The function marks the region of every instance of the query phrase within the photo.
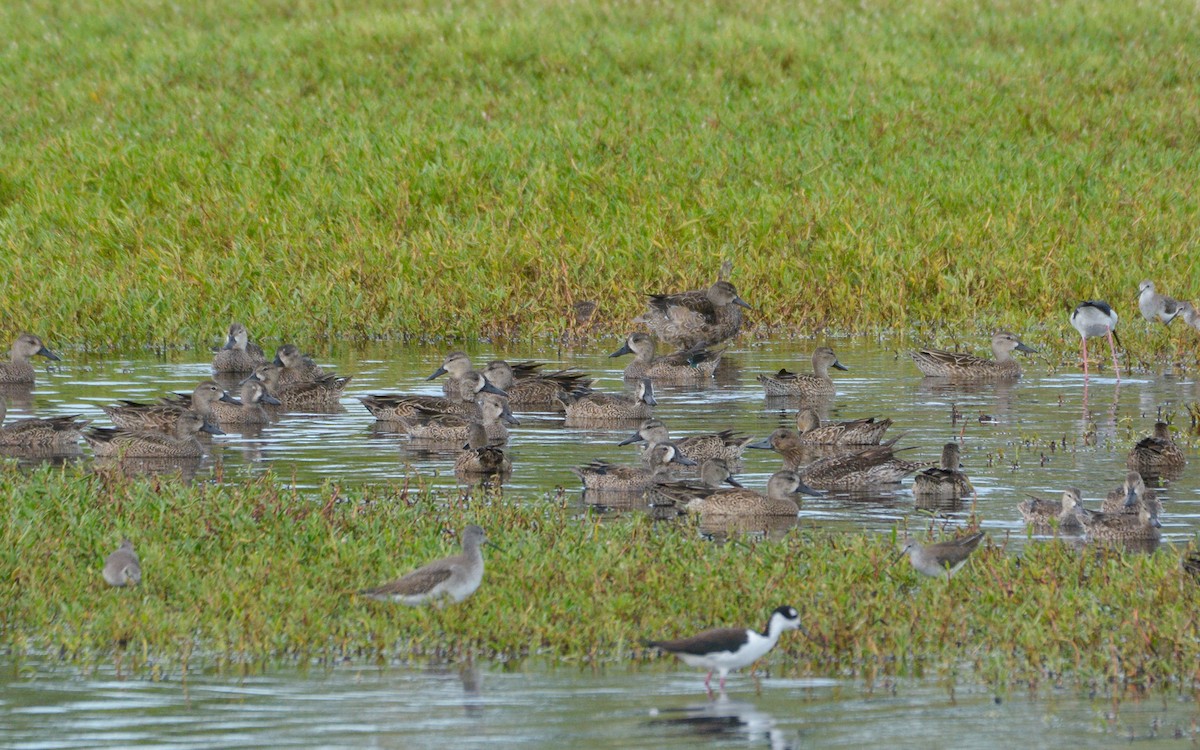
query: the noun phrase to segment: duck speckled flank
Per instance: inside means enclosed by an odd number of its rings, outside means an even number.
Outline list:
[[[240,403],[220,400],[212,404],[212,415],[218,425],[237,424],[251,425],[256,424],[267,424],[271,419],[262,404],[278,406],[280,401],[268,393],[263,382],[256,379],[248,379],[241,385],[240,396]]]
[[[249,343],[249,335],[245,325],[234,321],[229,327],[226,342],[222,348],[215,353],[212,364],[212,372],[217,373],[228,373],[237,374],[253,372],[256,367],[266,363],[265,356],[261,348],[256,345]]]
[[[674,507],[682,510],[690,501],[708,496],[725,484],[738,488],[743,486],[733,478],[731,468],[725,460],[718,458],[710,458],[700,463],[698,479],[656,481],[645,490],[644,496],[648,504],[658,507]]]
[[[796,516],[799,512],[800,499],[804,495],[819,496],[823,494],[806,485],[795,471],[784,470],[775,473],[768,479],[766,495],[748,488],[719,489],[703,497],[693,499],[685,506],[688,512],[706,515],[772,516]]]
[[[280,385],[298,382],[316,381],[326,376],[325,372],[316,364],[310,356],[301,352],[298,347],[292,344],[284,344],[277,349],[273,364],[280,368],[279,377]]]
[[[65,451],[77,448],[83,430],[91,420],[80,419],[80,414],[45,418],[28,418],[15,420],[4,425],[7,414],[7,401],[0,395],[0,447],[12,449],[22,449],[42,451]]]
[[[1183,452],[1172,439],[1168,423],[1159,421],[1155,423],[1153,434],[1141,440],[1131,449],[1127,461],[1127,467],[1144,475],[1153,477],[1174,475],[1180,472],[1187,462]]]
[[[219,429],[207,423],[201,415],[194,411],[185,411],[178,416],[173,434],[152,430],[132,430],[101,428],[91,428],[83,435],[97,457],[118,456],[133,458],[155,457],[168,458],[201,458],[204,454],[204,448],[196,437],[198,432],[203,431],[218,435],[223,434]]]
[[[716,458],[727,462],[731,469],[735,469],[740,463],[745,448],[753,439],[730,430],[723,430],[719,432],[692,436],[672,440],[666,427],[660,420],[651,418],[643,421],[635,433],[618,444],[622,446],[637,443],[646,443],[642,456],[647,457],[654,444],[670,442],[675,445],[681,454],[701,465],[707,460]]]
[[[1137,513],[1108,513],[1084,510],[1081,515],[1081,520],[1089,538],[1095,540],[1104,541],[1157,540],[1160,536],[1161,524],[1155,512],[1145,504],[1137,504]]]
[[[593,391],[577,398],[563,401],[568,426],[582,422],[618,422],[647,419],[651,416],[652,408],[657,403],[654,397],[652,382],[648,379],[644,379],[638,383],[633,397],[622,395]]]
[[[471,595],[481,584],[484,572],[484,564],[481,548],[487,541],[485,531],[477,525],[469,525],[461,532],[462,548],[461,554],[434,561],[396,580],[378,587],[360,591],[361,596],[385,602],[394,602],[414,606],[447,598],[454,602],[459,602]]]
[[[512,463],[502,447],[491,444],[485,427],[480,422],[472,422],[468,429],[468,440],[462,452],[457,456],[454,466],[456,475],[479,475],[490,476],[495,475],[506,476],[512,472]]]
[[[817,399],[832,398],[835,394],[835,385],[828,373],[830,367],[841,370],[849,370],[841,364],[833,350],[828,347],[817,347],[812,356],[813,374],[796,374],[783,369],[772,375],[760,375],[756,378],[763,386],[767,396],[788,396]]]
[[[723,350],[713,351],[703,345],[662,356],[656,356],[656,344],[651,337],[643,333],[633,333],[628,336],[622,347],[610,354],[611,358],[633,353],[636,357],[624,370],[624,378],[630,380],[647,378],[664,383],[688,383],[707,380],[711,378],[720,362]]]
[[[183,412],[194,411],[207,420],[215,420],[212,405],[219,401],[233,404],[237,403],[222,387],[210,379],[199,383],[190,394],[173,394],[165,397],[156,404],[147,404],[126,400],[116,405],[100,407],[117,428],[128,430],[157,430],[168,433],[174,432],[179,417]]]
[[[972,489],[967,476],[959,470],[960,460],[960,451],[957,443],[947,442],[943,448],[940,466],[925,469],[914,476],[913,493],[918,497],[945,499],[961,498],[971,493]]]
[[[1010,379],[1020,377],[1021,372],[1019,364],[1011,355],[1014,350],[1033,354],[1037,351],[1022,343],[1016,335],[1008,331],[1000,330],[992,336],[991,343],[994,359],[990,360],[965,353],[926,349],[911,352],[911,357],[920,371],[927,377],[943,377],[966,380]]]
[[[803,443],[810,445],[843,446],[878,445],[884,434],[893,424],[891,419],[864,418],[850,421],[822,424],[816,410],[809,408],[801,408],[798,413],[796,419],[797,430]]]
[[[681,455],[673,445],[665,443],[656,445],[652,450],[649,465],[632,466],[611,464],[600,459],[581,467],[574,467],[570,470],[583,481],[584,487],[590,490],[603,490],[617,492],[640,492],[657,482],[671,482],[670,469],[671,464],[694,465],[692,461]]]
[[[379,422],[408,422],[426,420],[440,414],[451,414],[467,417],[478,417],[479,411],[476,400],[479,394],[484,392],[506,397],[508,393],[492,383],[480,372],[472,370],[456,381],[459,391],[454,399],[422,394],[380,394],[358,397],[365,407]]]
[[[6,362],[0,362],[0,384],[27,384],[31,386],[35,383],[36,377],[34,368],[30,362],[32,356],[42,356],[52,361],[60,361],[60,357],[45,347],[43,342],[38,336],[28,333],[21,333],[12,344],[10,352],[10,360]]]
[[[721,279],[707,289],[671,294],[650,294],[647,312],[633,322],[645,324],[653,334],[666,343],[681,349],[690,349],[697,346],[712,346],[735,336],[740,329],[742,318],[741,308],[750,309],[750,305],[740,298],[733,284]]]
[[[1078,532],[1083,530],[1080,514],[1083,507],[1081,492],[1076,488],[1071,487],[1064,490],[1060,501],[1050,501],[1032,496],[1018,505],[1018,509],[1025,523],[1037,530],[1047,530],[1056,528],[1063,532]]]
[[[489,441],[495,444],[507,443],[508,431],[504,423],[519,425],[520,423],[511,412],[506,398],[490,393],[483,393],[478,397],[479,415],[478,419],[448,414],[434,416],[421,423],[403,423],[411,440],[429,443],[451,444],[459,446],[469,441],[471,424],[477,421],[484,427]]]
[[[798,434],[793,430],[781,428],[773,432],[768,438],[748,444],[748,448],[775,450],[784,458],[784,468],[797,470],[805,483],[815,488],[853,490],[881,484],[892,484],[900,482],[902,478],[928,466],[928,464],[908,462],[894,456],[894,441],[815,461],[802,469],[798,468],[805,448]]]

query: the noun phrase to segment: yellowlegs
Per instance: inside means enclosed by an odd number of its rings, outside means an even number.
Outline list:
[[[467,525],[461,534],[462,548],[461,554],[436,560],[396,580],[378,587],[361,591],[360,595],[380,601],[396,602],[413,606],[447,597],[454,602],[459,602],[472,594],[480,585],[484,572],[484,563],[481,548],[487,541],[485,531],[479,525]]]
[[[958,539],[923,545],[912,539],[908,539],[902,548],[900,554],[907,554],[914,569],[928,576],[935,577],[945,575],[947,580],[964,565],[971,554],[978,546],[985,534],[981,531]]]
[[[1092,337],[1107,336],[1110,347],[1116,379],[1120,381],[1120,374],[1115,351],[1114,339],[1119,344],[1115,329],[1118,321],[1118,316],[1108,303],[1100,300],[1087,300],[1076,306],[1070,316],[1070,322],[1081,335],[1081,346],[1085,379],[1088,375],[1088,358],[1086,340]]]
[[[674,654],[690,666],[708,669],[705,686],[711,695],[711,678],[714,671],[719,672],[719,690],[724,691],[726,677],[731,670],[739,669],[750,665],[769,652],[776,644],[781,634],[786,631],[801,629],[799,612],[792,606],[781,606],[772,612],[766,626],[762,632],[746,628],[720,628],[707,630],[692,636],[674,640],[648,641],[646,645]]]
[[[102,572],[103,578],[110,586],[119,587],[138,585],[141,580],[141,572],[139,559],[129,539],[124,539],[117,550],[107,556]]]
[[[1182,310],[1179,302],[1173,298],[1157,293],[1153,281],[1145,280],[1140,283],[1137,297],[1140,312],[1146,320],[1152,322],[1157,319],[1169,325]]]

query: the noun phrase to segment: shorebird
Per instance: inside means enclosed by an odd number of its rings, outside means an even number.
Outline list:
[[[1182,310],[1180,303],[1176,299],[1156,293],[1154,282],[1145,280],[1140,283],[1137,296],[1139,309],[1145,319],[1151,322],[1157,319],[1169,325]]]
[[[1091,337],[1107,336],[1113,360],[1114,369],[1118,382],[1120,378],[1119,367],[1116,358],[1114,340],[1119,344],[1115,329],[1118,321],[1118,316],[1108,303],[1100,300],[1087,300],[1076,306],[1070,316],[1070,322],[1081,335],[1081,346],[1085,379],[1088,375],[1088,358],[1086,340]]]
[[[140,584],[141,572],[139,560],[130,540],[124,539],[117,550],[107,556],[102,573],[105,580],[111,587],[123,587]]]
[[[985,535],[981,530],[968,536],[949,541],[923,545],[912,539],[908,539],[899,554],[908,554],[912,566],[919,572],[932,577],[944,575],[948,579],[964,565],[970,555],[978,546]]]
[[[478,588],[482,580],[485,567],[480,547],[487,542],[485,531],[479,525],[469,525],[462,531],[462,553],[434,561],[396,580],[375,588],[359,591],[360,595],[380,601],[397,602],[413,606],[447,597],[456,602],[462,601]]]
[[[776,644],[780,635],[787,630],[802,629],[798,612],[794,607],[784,605],[773,611],[764,630],[760,632],[747,628],[719,628],[707,630],[690,637],[665,641],[648,641],[646,645],[676,655],[690,666],[709,669],[704,685],[711,695],[711,678],[714,671],[719,672],[719,688],[723,693],[727,674],[731,671],[748,666],[769,652]]]

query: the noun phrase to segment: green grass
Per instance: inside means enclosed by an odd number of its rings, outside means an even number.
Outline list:
[[[717,624],[761,624],[770,610],[786,602],[799,607],[813,640],[790,634],[767,663],[782,673],[876,679],[892,675],[973,676],[999,686],[1071,683],[1189,688],[1200,680],[1200,584],[1179,568],[1177,550],[1167,547],[1147,556],[1090,548],[1082,554],[1063,543],[1030,543],[1018,557],[996,535],[952,581],[922,578],[896,556],[896,546],[887,537],[794,530],[781,541],[706,542],[689,523],[656,525],[643,516],[600,522],[553,498],[439,498],[401,487],[343,492],[331,487],[316,497],[301,497],[269,477],[250,483],[184,487],[173,481],[131,481],[115,475],[46,468],[28,475],[9,467],[0,469],[0,494],[7,498],[0,530],[0,646],[14,654],[48,653],[81,662],[119,658],[132,668],[156,670],[283,660],[380,660],[475,655],[593,664],[648,658],[642,639],[679,635]],[[482,524],[500,549],[487,549],[485,582],[471,599],[439,610],[377,603],[353,596],[354,591],[383,582],[458,548],[453,534],[470,521]],[[103,560],[125,534],[134,540],[143,565],[143,586],[127,590],[110,589],[99,576]]]
[[[1156,278],[1163,292],[1190,296],[1200,204],[1194,189],[1200,151],[1200,13],[1178,2],[749,2],[330,2],[31,2],[0,5],[0,327],[90,345],[212,341],[232,318],[264,338],[554,333],[566,326],[571,302],[597,299],[599,326],[620,331],[642,307],[643,293],[706,286],[725,257],[735,261],[734,282],[757,310],[754,322],[791,329],[891,327],[917,321],[1020,325],[1055,319],[1076,299],[1101,295],[1127,312],[1140,277]]]

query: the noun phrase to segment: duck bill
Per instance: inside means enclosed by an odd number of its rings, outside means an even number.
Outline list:
[[[731,476],[732,477],[727,477],[724,481],[724,483],[732,486],[738,488],[744,488],[744,485],[743,485]]]
[[[1026,353],[1038,353],[1037,349],[1030,347],[1019,341],[1016,346],[1016,350]]]
[[[748,310],[754,310],[751,306],[739,296],[735,296],[733,300],[732,299],[732,304],[742,307]]]
[[[769,438],[765,438],[760,440],[748,443],[744,446],[747,448],[770,450],[774,449]]]
[[[231,350],[235,348],[236,342],[234,336],[230,335],[225,343],[222,347],[223,350]]]
[[[222,397],[217,400],[224,402],[232,404],[241,405],[241,403],[227,392],[223,392]]]
[[[260,400],[262,403],[275,406],[281,406],[282,402],[277,398],[269,394],[264,393],[261,397]]]
[[[214,435],[223,435],[227,434],[213,424],[206,421],[201,427],[200,431]]]
[[[426,382],[435,379],[449,372],[443,367],[438,367],[431,375],[426,378]]]
[[[1128,509],[1136,506],[1137,502],[1137,494],[1134,488],[1129,488],[1127,491],[1126,498],[1123,507]]]
[[[685,456],[681,452],[676,451],[672,459],[672,462],[687,466],[698,466],[697,462]]]
[[[277,353],[272,362],[272,364],[278,367],[284,367],[284,364],[280,356]]]
[[[839,361],[836,361],[830,366],[836,369],[842,371],[848,371],[849,368],[844,365]]]
[[[491,393],[497,395],[507,398],[509,393],[493,385],[485,379],[484,385],[480,390],[483,392]]]
[[[623,446],[638,443],[644,442],[646,440],[638,433],[636,433],[630,437],[625,439],[618,443],[618,446]]]
[[[61,358],[56,354],[44,346],[43,346],[35,353],[52,361],[61,361]]]
[[[820,497],[826,494],[824,491],[813,488],[801,482],[796,490],[796,494],[801,495],[805,495],[815,497]]]
[[[518,418],[516,418],[510,410],[506,409],[501,416],[501,420],[510,425],[516,426],[521,424]]]
[[[630,347],[629,348],[628,341],[617,350],[608,355],[610,359],[611,358],[619,357],[625,355],[634,353]]]

